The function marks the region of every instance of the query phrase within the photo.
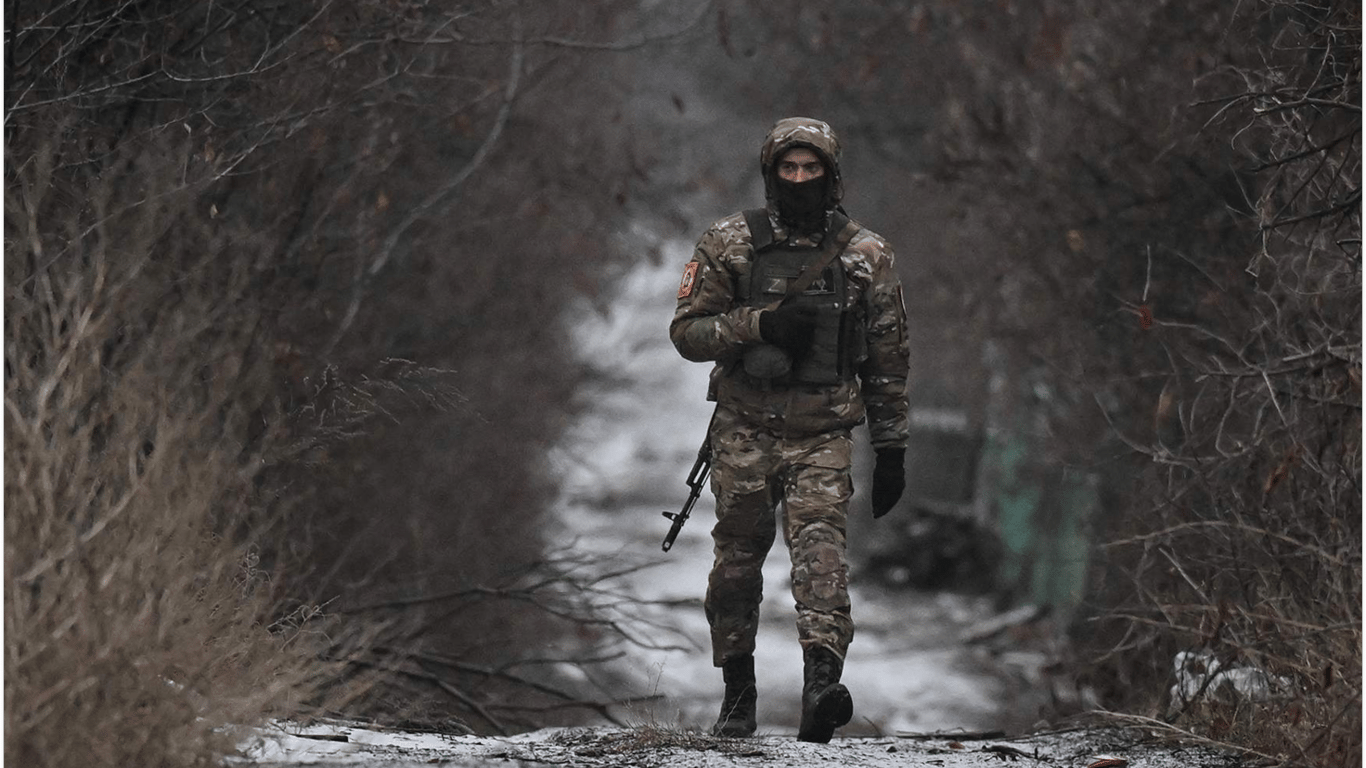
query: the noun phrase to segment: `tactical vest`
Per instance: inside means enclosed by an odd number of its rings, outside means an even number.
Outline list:
[[[859,361],[866,353],[862,317],[857,307],[850,307],[847,276],[839,256],[860,229],[839,211],[833,215],[828,234],[820,245],[802,246],[774,242],[774,234],[765,209],[752,209],[744,212],[754,253],[748,285],[741,287],[743,304],[757,308],[770,308],[778,302],[816,308],[816,326],[811,346],[805,355],[791,362],[791,373],[777,378],[775,383],[792,382],[825,385],[837,384],[852,377]],[[789,290],[806,269],[821,261],[827,247],[838,250],[819,275],[800,293],[783,301]]]

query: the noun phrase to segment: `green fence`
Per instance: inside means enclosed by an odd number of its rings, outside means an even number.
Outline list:
[[[1070,614],[1083,597],[1091,542],[1089,533],[1098,505],[1096,475],[1048,462],[1037,454],[1028,435],[1005,433],[988,437],[984,447],[982,481],[979,490],[990,509],[1003,546],[998,575],[999,586],[1017,602],[1051,606],[1057,613]]]

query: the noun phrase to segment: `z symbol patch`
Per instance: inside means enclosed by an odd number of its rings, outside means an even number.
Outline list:
[[[696,279],[698,270],[700,263],[696,261],[691,261],[686,266],[679,287],[677,298],[681,299],[689,297],[693,292],[696,285]]]

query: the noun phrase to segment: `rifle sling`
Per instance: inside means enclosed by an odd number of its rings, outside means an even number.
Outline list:
[[[803,271],[799,277],[790,285],[783,296],[765,306],[763,310],[774,310],[789,299],[804,292],[843,251],[861,228],[840,211],[836,210],[832,215],[830,231],[837,234],[827,238],[815,262]],[[743,212],[751,233],[751,244],[756,254],[773,243],[773,234],[766,209],[753,209]]]

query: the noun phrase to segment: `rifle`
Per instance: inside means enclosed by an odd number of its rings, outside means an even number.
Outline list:
[[[662,512],[663,516],[671,520],[672,525],[662,544],[663,551],[668,552],[689,516],[692,508],[700,496],[702,488],[711,466],[711,455],[710,434],[708,434],[698,452],[697,458],[686,482],[691,490],[688,497],[679,513]]]

